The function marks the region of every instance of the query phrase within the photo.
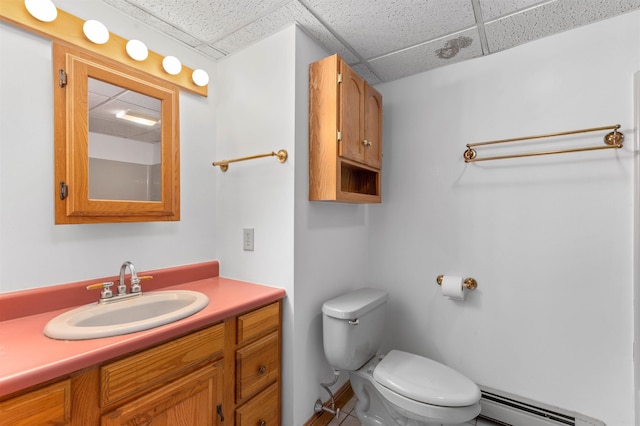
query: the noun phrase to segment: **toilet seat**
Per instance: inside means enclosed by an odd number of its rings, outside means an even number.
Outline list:
[[[373,377],[380,386],[376,386],[382,391],[387,390],[414,401],[441,407],[463,407],[477,404],[481,396],[480,390],[475,383],[465,376],[449,367],[427,358],[398,350],[392,350],[378,363],[373,372]]]

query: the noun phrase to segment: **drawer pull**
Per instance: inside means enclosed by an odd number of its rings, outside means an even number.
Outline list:
[[[264,420],[260,420],[259,425],[260,426],[266,426],[267,424],[268,423]]]
[[[267,367],[264,365],[260,366],[260,367],[258,371],[260,375],[264,375],[266,373]]]

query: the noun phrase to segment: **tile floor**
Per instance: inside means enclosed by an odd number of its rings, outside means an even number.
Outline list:
[[[356,400],[354,396],[345,406],[344,406],[340,413],[339,417],[334,417],[331,421],[327,426],[361,426],[361,424],[357,418],[354,409]],[[475,419],[463,425],[466,426],[470,425],[473,426],[498,426],[498,424],[493,422],[482,419]],[[449,426],[447,425],[441,425],[444,426]]]

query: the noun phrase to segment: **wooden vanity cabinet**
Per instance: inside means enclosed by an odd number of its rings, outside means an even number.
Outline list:
[[[104,426],[222,426],[226,425],[263,426],[276,426],[280,424],[281,301],[227,319],[223,322],[141,351],[76,372],[55,382],[36,387],[0,402],[0,426],[64,425],[81,426],[99,425]]]
[[[381,203],[382,131],[382,95],[356,73],[337,55],[310,64],[309,85],[310,104],[309,111],[309,200],[316,200],[373,203]]]

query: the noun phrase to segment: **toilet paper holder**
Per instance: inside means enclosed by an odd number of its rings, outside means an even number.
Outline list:
[[[466,278],[463,282],[463,286],[469,290],[473,290],[477,288],[477,281],[473,278]],[[438,275],[436,281],[438,285],[441,285],[444,277],[444,275]]]

